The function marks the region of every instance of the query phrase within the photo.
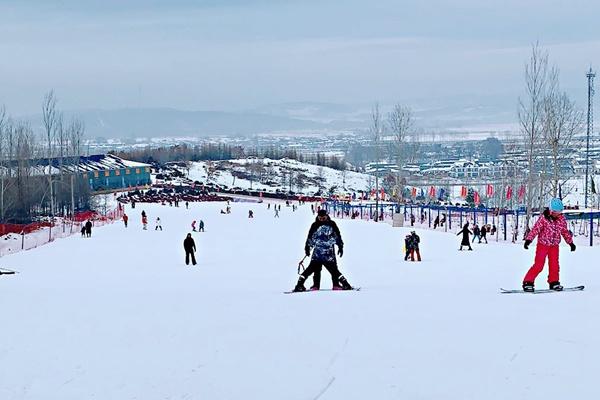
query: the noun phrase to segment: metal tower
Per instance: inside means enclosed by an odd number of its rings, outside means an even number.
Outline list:
[[[588,102],[587,125],[586,148],[586,164],[585,187],[584,191],[585,193],[585,208],[589,207],[588,206],[588,192],[589,170],[589,155],[590,135],[593,134],[593,102],[594,90],[593,83],[595,76],[595,74],[590,66],[589,72],[586,75],[588,79]]]

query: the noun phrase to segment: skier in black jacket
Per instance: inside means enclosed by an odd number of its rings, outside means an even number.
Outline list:
[[[194,253],[195,253],[196,249],[195,243],[192,237],[191,233],[188,233],[186,238],[183,243],[186,254],[186,265],[189,265],[189,260],[191,255],[192,265],[196,265],[196,261]]]
[[[458,236],[462,233],[462,238],[461,245],[459,249],[461,251],[463,246],[468,246],[468,250],[472,250],[470,239],[469,235],[473,233],[469,230],[469,223],[467,222],[463,227],[463,229],[457,233],[457,237]]]
[[[315,273],[313,285],[312,289],[317,291],[320,287],[320,273],[323,266],[329,271],[332,277],[333,286],[333,290],[352,290],[353,288],[339,270],[337,264],[334,245],[338,245],[338,254],[341,258],[343,254],[343,243],[340,232],[336,224],[330,218],[326,210],[321,209],[318,213],[315,221],[310,228],[305,245],[305,252],[306,256],[310,256],[312,248],[312,257],[309,266],[302,272],[293,291],[305,291],[304,282],[311,274]]]
[[[85,225],[85,232],[87,237],[91,237],[92,229],[92,224],[90,220],[88,220]]]

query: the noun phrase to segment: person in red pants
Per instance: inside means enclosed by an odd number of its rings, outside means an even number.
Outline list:
[[[571,251],[575,251],[576,247],[573,241],[572,235],[568,228],[566,220],[562,212],[564,208],[562,201],[557,198],[553,198],[550,203],[549,208],[545,210],[526,237],[524,248],[527,249],[534,239],[538,237],[535,259],[534,263],[525,276],[523,283],[523,290],[529,292],[533,292],[535,279],[543,270],[546,258],[548,258],[549,273],[548,278],[548,283],[551,290],[561,291],[563,288],[560,283],[559,278],[559,246],[562,236],[566,243],[570,245]]]

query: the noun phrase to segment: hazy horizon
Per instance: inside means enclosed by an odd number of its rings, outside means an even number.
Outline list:
[[[513,0],[494,5],[472,0],[444,1],[400,5],[391,0],[373,2],[320,0],[296,1],[241,0],[217,1],[63,1],[57,5],[38,0],[23,2],[10,0],[0,2],[0,99],[12,115],[39,114],[42,96],[53,88],[63,109],[173,108],[183,110],[244,111],[282,103],[317,102],[349,105],[399,102],[418,107],[420,102],[437,103],[448,106],[460,98],[483,99],[512,111],[523,88],[523,70],[533,42],[537,41],[550,52],[550,59],[560,67],[562,87],[582,104],[586,92],[585,73],[589,66],[599,64],[600,36],[593,17],[600,13],[600,4],[589,1],[572,1],[567,4],[537,0],[524,3]]]

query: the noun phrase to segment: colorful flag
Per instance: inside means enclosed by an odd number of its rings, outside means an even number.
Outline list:
[[[507,186],[506,193],[506,198],[507,200],[511,200],[513,194],[513,190],[512,186]]]
[[[436,189],[433,185],[432,187],[431,185],[429,193],[430,197],[435,198],[436,194]]]
[[[461,189],[461,196],[462,198],[466,198],[468,194],[468,190],[466,186],[462,186]]]
[[[487,197],[492,197],[494,194],[494,189],[493,185],[489,184],[488,184],[486,189],[486,193]]]
[[[478,192],[476,191],[475,191],[473,196],[474,202],[477,205],[481,204],[480,203],[480,196]]]
[[[445,189],[443,188],[442,187],[439,191],[438,198],[439,200],[443,200],[445,193]]]
[[[524,198],[526,191],[526,189],[524,185],[521,185],[519,189],[518,195],[518,199],[521,200]]]
[[[414,187],[413,187],[411,192],[412,196],[412,197],[416,197],[417,193],[417,189]]]

